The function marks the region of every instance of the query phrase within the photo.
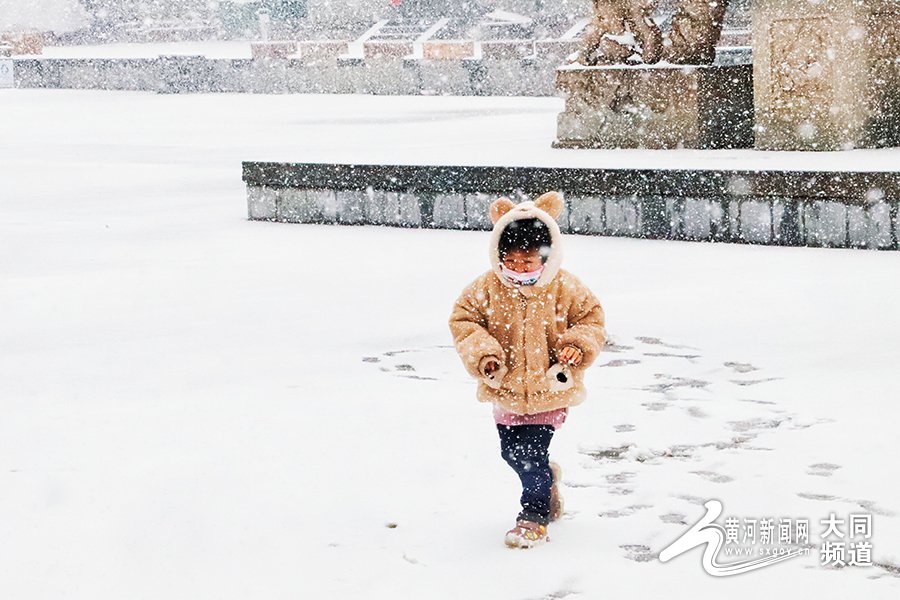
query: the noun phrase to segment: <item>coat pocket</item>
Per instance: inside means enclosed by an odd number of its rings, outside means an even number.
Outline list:
[[[555,392],[565,391],[571,388],[575,385],[573,374],[568,366],[561,363],[556,363],[546,372],[547,385],[549,390]]]

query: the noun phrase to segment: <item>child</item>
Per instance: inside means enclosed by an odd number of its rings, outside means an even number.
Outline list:
[[[605,341],[604,313],[597,299],[578,279],[560,268],[562,258],[561,233],[555,220],[564,208],[560,194],[551,191],[534,201],[515,205],[506,197],[491,204],[490,213],[494,226],[490,242],[491,269],[467,287],[455,304],[449,323],[456,347],[468,372],[478,380],[477,399],[494,404],[494,416],[500,436],[502,456],[521,479],[523,490],[516,526],[505,535],[507,546],[526,548],[546,542],[546,525],[563,513],[558,487],[561,473],[557,464],[549,462],[548,448],[555,429],[563,424],[569,407],[583,402],[586,393],[583,383],[584,370],[595,360]]]

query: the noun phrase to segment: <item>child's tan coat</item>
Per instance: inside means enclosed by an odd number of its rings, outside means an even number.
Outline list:
[[[491,245],[491,270],[481,276],[465,289],[453,308],[450,325],[456,348],[468,372],[479,381],[477,396],[480,401],[493,403],[510,412],[518,414],[533,414],[575,405],[583,401],[586,393],[583,382],[584,371],[598,356],[606,337],[603,311],[596,297],[574,276],[560,268],[561,257],[560,232],[555,220],[561,209],[561,198],[553,192],[531,202],[515,205],[508,201],[499,201],[492,206],[492,217],[495,222]],[[500,274],[497,246],[502,229],[512,221],[525,218],[538,218],[549,227],[553,241],[550,254],[538,283],[533,286],[515,286]],[[557,362],[556,353],[568,344],[582,350],[583,360],[571,372],[572,377],[564,385],[548,376],[548,369]],[[501,367],[489,377],[485,372],[485,365],[495,360]]]

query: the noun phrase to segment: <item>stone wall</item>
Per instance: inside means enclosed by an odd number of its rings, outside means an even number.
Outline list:
[[[473,57],[452,60],[432,59],[413,59],[377,53],[374,44],[368,56],[358,59],[341,59],[347,50],[347,42],[317,42],[308,44],[298,43],[297,57],[286,59],[210,59],[187,56],[163,56],[153,59],[13,59],[16,87],[153,91],[162,92],[334,93],[469,95],[551,96],[555,94],[554,83],[556,68],[574,48],[574,43],[549,43],[536,48],[529,43],[524,56],[511,41],[506,49],[499,43],[488,44],[487,56],[480,59]]]
[[[898,249],[900,190],[900,173],[854,173],[616,170],[476,167],[436,167],[254,163],[244,163],[243,178],[248,187],[248,214],[251,219],[277,222],[489,230],[488,205],[500,195],[511,195],[518,201],[554,189],[564,192],[565,209],[558,222],[566,233],[665,239],[783,245],[883,249]]]

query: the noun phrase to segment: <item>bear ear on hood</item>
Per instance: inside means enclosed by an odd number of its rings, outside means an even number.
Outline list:
[[[502,197],[491,204],[490,211],[490,215],[492,223],[496,224],[500,218],[511,210],[515,208],[515,204],[507,197]]]
[[[564,204],[561,193],[551,191],[542,195],[534,201],[535,206],[547,213],[555,220],[557,220],[563,210]]]

